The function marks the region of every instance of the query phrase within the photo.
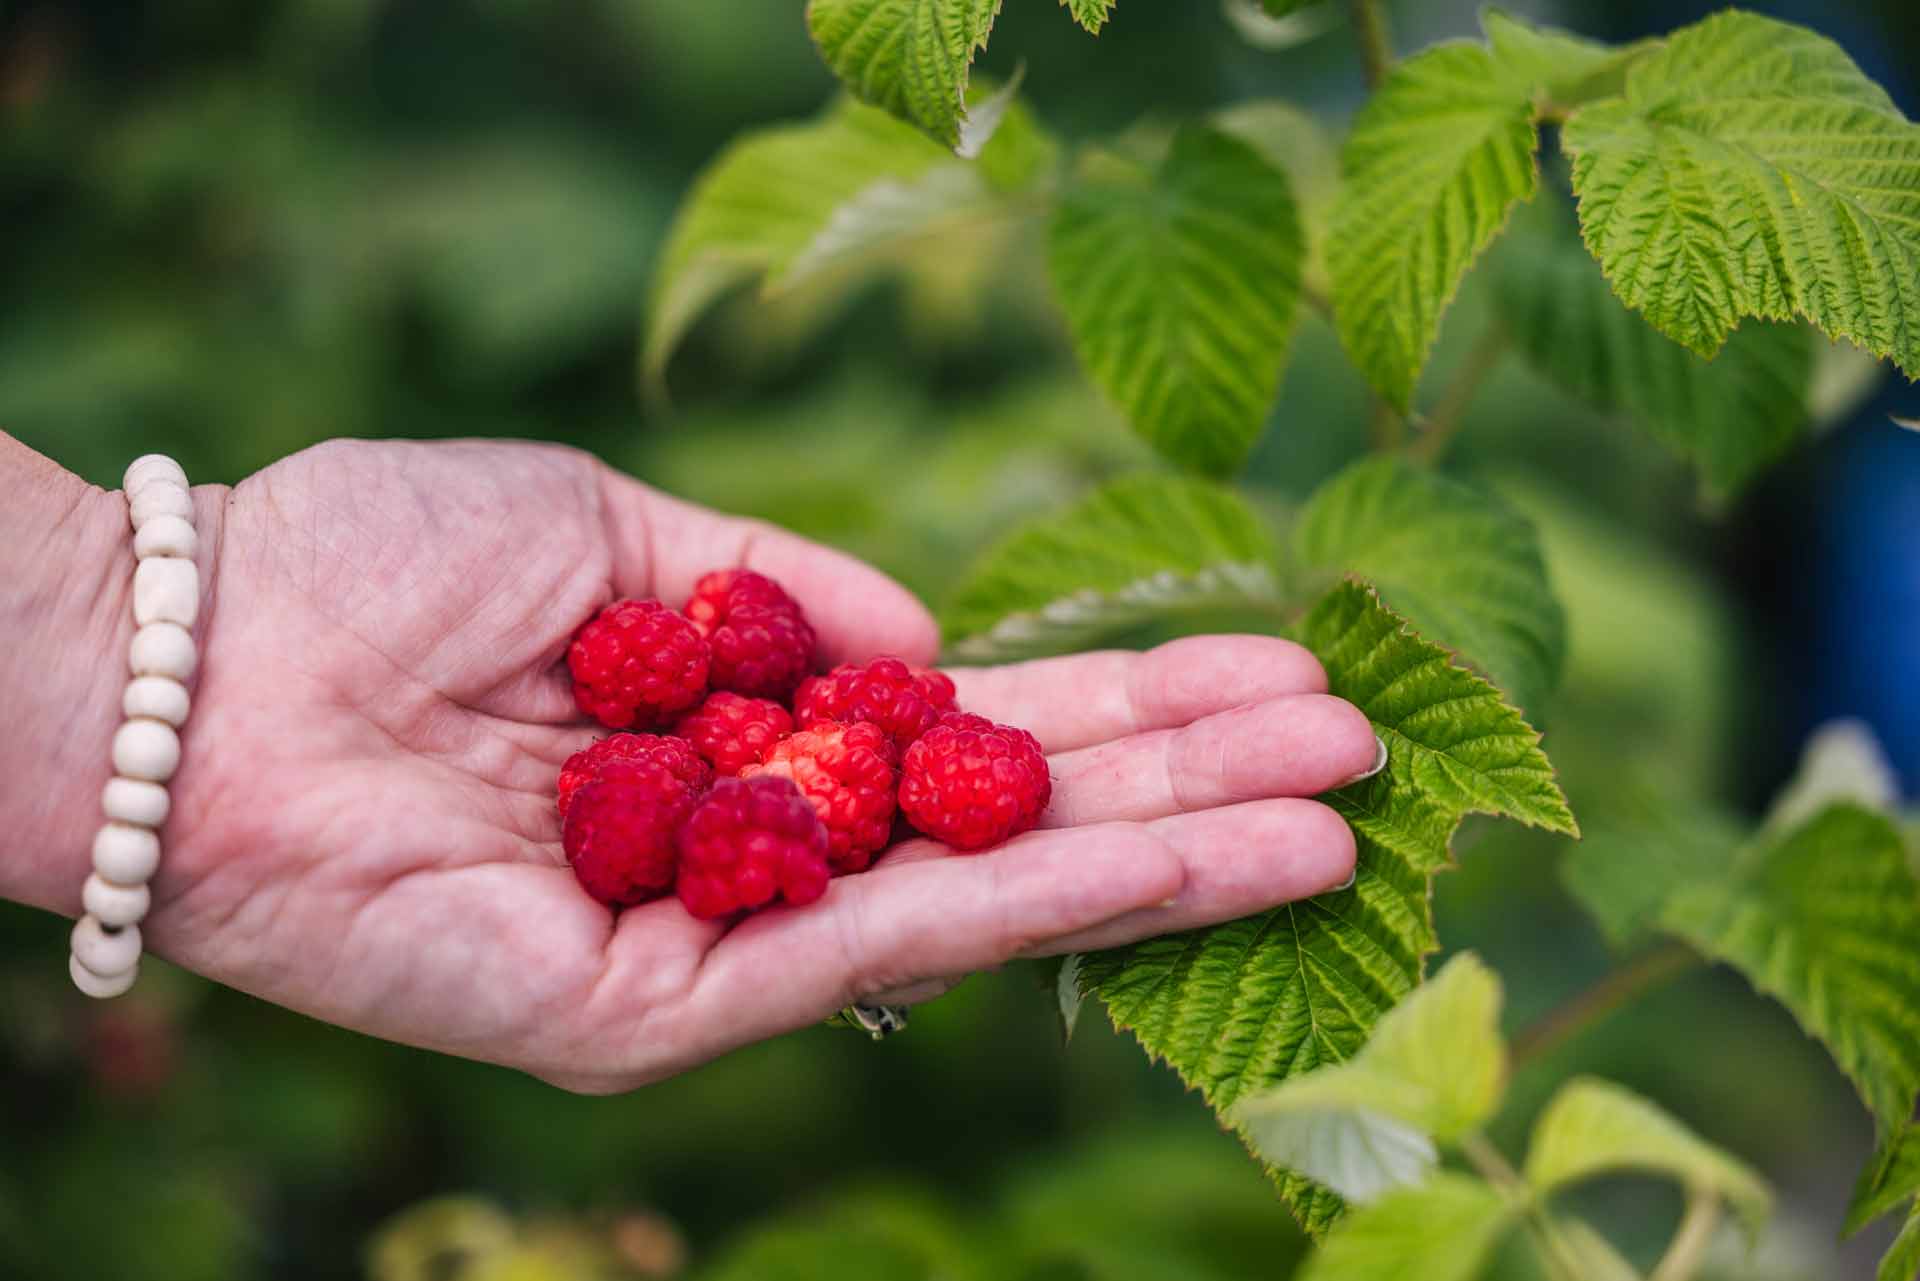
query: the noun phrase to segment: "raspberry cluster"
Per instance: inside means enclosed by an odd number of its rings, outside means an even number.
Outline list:
[[[633,906],[674,893],[694,917],[718,921],[780,902],[802,907],[824,895],[830,877],[865,871],[890,843],[897,816],[958,852],[986,849],[1035,826],[1051,797],[1051,781],[1044,755],[1032,734],[959,711],[951,679],[888,656],[814,676],[816,636],[799,603],[766,576],[737,568],[705,574],[679,612],[656,600],[615,601],[579,630],[566,655],[581,712],[618,732],[567,759],[556,783],[566,856],[585,891],[613,907]]]

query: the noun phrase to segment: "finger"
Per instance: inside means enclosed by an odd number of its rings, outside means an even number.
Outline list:
[[[1367,717],[1351,704],[1323,693],[1278,698],[1209,715],[1181,728],[1134,735],[1050,758],[1054,797],[1040,824],[1045,827],[1068,827],[1107,821],[1140,821],[1273,797],[1310,797],[1355,780],[1373,770],[1379,746]]]
[[[1086,931],[1049,940],[1034,956],[1102,949],[1253,915],[1345,886],[1353,875],[1356,852],[1352,831],[1337,813],[1314,800],[1282,799],[1245,804],[1159,821],[1150,827],[1170,830],[1188,870],[1182,889],[1172,904],[1158,904],[1115,919]]]
[[[1050,753],[1069,750],[1152,730],[1176,727],[1217,711],[1291,694],[1323,692],[1327,686],[1322,667],[1309,651],[1290,641],[1256,634],[1185,637],[1144,652],[1106,651],[992,668],[951,669],[962,708],[1030,730]]]
[[[614,555],[615,590],[625,593],[656,597],[677,608],[686,601],[700,575],[717,568],[746,567],[775,579],[800,602],[819,636],[822,662],[830,664],[894,654],[913,664],[930,664],[938,651],[939,633],[930,613],[910,592],[864,562],[760,521],[721,514],[672,498],[609,469],[604,474],[604,491]]]

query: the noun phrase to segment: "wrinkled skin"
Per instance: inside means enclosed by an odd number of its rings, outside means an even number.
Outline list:
[[[764,912],[731,927],[694,920],[672,898],[614,915],[580,891],[565,864],[552,794],[560,762],[596,736],[573,707],[562,657],[575,628],[615,596],[656,596],[678,606],[702,571],[741,564],[777,578],[810,612],[828,665],[892,652],[917,665],[934,660],[937,629],[915,599],[867,566],[763,524],[713,514],[654,492],[573,451],[529,444],[338,442],[292,457],[229,491],[197,490],[207,548],[202,671],[147,937],[150,949],[202,974],[319,1018],[386,1038],[522,1068],[568,1088],[598,1092],[635,1088],[757,1040],[816,1022],[855,1000],[925,1000],[962,975],[1016,958],[1098,947],[1231,918],[1339,885],[1351,874],[1354,846],[1344,823],[1310,797],[1369,770],[1377,746],[1363,715],[1328,695],[1313,657],[1285,640],[1244,635],[1185,639],[1144,654],[1096,653],[996,669],[954,670],[962,707],[1034,731],[1050,754],[1056,794],[1040,828],[985,854],[951,858],[927,840],[897,847],[868,874],[836,880],[819,904]]]

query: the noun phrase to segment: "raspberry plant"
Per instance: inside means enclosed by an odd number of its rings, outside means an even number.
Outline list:
[[[1200,626],[1225,610],[1297,637],[1323,660],[1333,691],[1365,709],[1391,751],[1388,771],[1325,798],[1352,824],[1361,853],[1354,887],[1215,928],[1066,960],[1056,982],[1069,1027],[1088,996],[1199,1092],[1271,1171],[1287,1204],[1322,1245],[1304,1274],[1315,1280],[1475,1276],[1509,1230],[1525,1230],[1557,1278],[1634,1276],[1609,1244],[1553,1201],[1561,1187],[1610,1170],[1654,1172],[1682,1183],[1690,1205],[1656,1277],[1689,1277],[1723,1208],[1757,1232],[1770,1200],[1756,1175],[1643,1100],[1598,1080],[1569,1082],[1541,1116],[1517,1168],[1481,1137],[1507,1075],[1498,979],[1467,954],[1422,982],[1436,939],[1429,899],[1462,821],[1477,813],[1575,837],[1579,831],[1532,724],[1563,664],[1565,624],[1533,526],[1485,489],[1435,472],[1479,380],[1510,351],[1583,400],[1623,414],[1694,463],[1707,494],[1730,494],[1786,449],[1808,422],[1821,334],[1920,375],[1920,132],[1835,44],[1811,30],[1734,10],[1624,48],[1485,12],[1481,33],[1394,59],[1377,0],[1350,5],[1371,92],[1342,137],[1287,103],[1256,102],[1071,148],[1050,136],[1009,84],[973,83],[969,68],[990,37],[1000,0],[811,0],[807,24],[847,93],[816,119],[746,136],[713,162],[677,219],[652,296],[643,367],[657,381],[689,326],[724,294],[754,280],[769,297],[884,271],[901,245],[984,224],[1035,233],[1071,343],[1085,371],[1168,466],[1117,479],[993,548],[954,592],[943,616],[952,659],[985,662],[1058,652],[1138,630]],[[1680,964],[1674,943],[1741,971],[1825,1045],[1873,1115],[1885,1146],[1861,1180],[1849,1226],[1911,1210],[1880,1277],[1908,1279],[1919,1266],[1920,886],[1888,797],[1863,793],[1816,748],[1801,781],[1757,832],[1704,806],[1650,808],[1642,830],[1601,833],[1568,855],[1565,879],[1625,958],[1614,987],[1632,992]],[[1231,480],[1267,424],[1302,306],[1321,312],[1376,395],[1375,453],[1331,479],[1285,524]],[[1423,398],[1422,375],[1457,290],[1484,257],[1496,312],[1450,384]],[[1090,34],[1116,20],[1114,0],[1060,0]],[[1514,1050],[1534,1054],[1585,1013],[1577,1005]],[[1440,1153],[1458,1153],[1474,1173],[1441,1170]]]

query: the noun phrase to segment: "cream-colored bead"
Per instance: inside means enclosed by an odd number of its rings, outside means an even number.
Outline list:
[[[165,823],[170,811],[170,794],[166,787],[154,782],[116,777],[106,783],[102,796],[102,813],[114,822],[157,830]]]
[[[185,685],[169,677],[159,676],[140,676],[130,681],[123,696],[123,714],[128,718],[143,717],[161,721],[177,728],[183,724],[190,712],[190,696]]]
[[[189,482],[183,468],[173,458],[160,454],[148,454],[137,459],[128,466],[123,479],[123,489],[130,494],[142,488],[149,480],[162,476],[170,477],[184,489]]]
[[[131,521],[136,532],[155,519],[168,516],[191,520],[195,513],[192,497],[186,487],[168,477],[156,477],[129,494],[128,501]]]
[[[131,673],[136,676],[162,676],[184,683],[191,678],[197,663],[197,653],[191,634],[177,623],[157,622],[140,627],[130,645],[129,662]]]
[[[181,750],[177,732],[162,721],[141,718],[124,722],[115,735],[112,745],[112,759],[116,772],[125,777],[163,783],[170,780],[179,765]]]
[[[175,557],[191,560],[198,554],[198,532],[189,520],[176,516],[159,516],[149,521],[137,531],[134,541],[135,556],[143,560],[154,557]]]
[[[81,917],[70,936],[72,954],[87,969],[96,975],[109,978],[131,970],[138,964],[141,950],[141,936],[137,924],[109,931],[99,919],[89,914]]]
[[[129,886],[143,884],[152,878],[159,865],[161,849],[158,837],[150,828],[119,822],[110,822],[103,825],[96,834],[92,850],[94,870],[103,878],[115,884]]]
[[[145,884],[126,886],[107,881],[96,873],[88,877],[83,887],[83,903],[86,913],[107,927],[122,928],[139,924],[146,916],[151,905],[151,892]]]
[[[190,629],[196,620],[200,596],[199,576],[196,565],[190,560],[167,557],[143,559],[137,564],[133,584],[133,607],[136,624],[143,626],[156,622],[171,622]]]
[[[138,977],[138,965],[122,973],[109,977],[104,977],[94,973],[81,963],[77,956],[70,956],[70,975],[77,988],[85,995],[97,999],[109,999],[123,994],[133,986]]]

